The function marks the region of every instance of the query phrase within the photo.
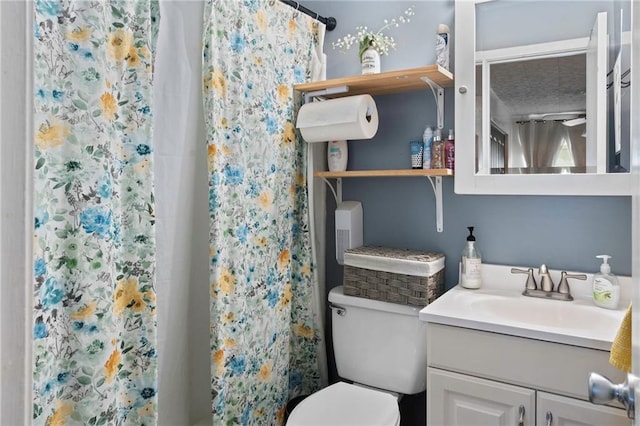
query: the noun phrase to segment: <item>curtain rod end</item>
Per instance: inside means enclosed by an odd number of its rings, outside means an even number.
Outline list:
[[[337,25],[337,22],[335,18],[333,17],[327,17],[325,23],[327,31],[331,31],[335,29]]]

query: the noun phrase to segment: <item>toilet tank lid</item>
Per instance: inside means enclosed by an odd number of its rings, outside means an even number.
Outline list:
[[[381,391],[377,391],[342,382],[338,382],[307,397],[294,408],[287,422],[287,426],[310,425],[339,425],[362,426],[386,426],[398,424],[399,412],[397,400],[389,394]]]
[[[343,285],[333,288],[329,293],[328,298],[329,302],[345,307],[350,306],[398,314],[418,317],[422,307],[411,306],[394,303],[386,302],[360,297],[345,295],[343,289]]]

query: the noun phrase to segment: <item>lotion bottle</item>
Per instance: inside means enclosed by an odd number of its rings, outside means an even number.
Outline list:
[[[346,140],[342,140],[338,141],[329,141],[328,144],[327,154],[328,164],[329,171],[346,171],[348,159],[348,146]]]
[[[474,227],[467,227],[469,231],[469,235],[467,239],[466,245],[462,253],[461,264],[461,279],[460,279],[462,287],[470,289],[476,289],[480,288],[482,283],[481,274],[481,269],[482,261],[480,249],[476,245],[476,240],[473,234]]]
[[[617,309],[618,307],[620,296],[620,288],[617,277],[611,273],[611,268],[607,261],[612,257],[608,255],[600,255],[595,258],[601,258],[603,262],[600,267],[600,272],[594,275],[593,286],[593,301],[598,306],[609,309]]]

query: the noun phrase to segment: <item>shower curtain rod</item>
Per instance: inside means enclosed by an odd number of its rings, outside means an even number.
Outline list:
[[[295,9],[300,11],[304,13],[325,24],[327,31],[331,31],[336,28],[337,22],[335,18],[331,17],[324,17],[319,15],[318,13],[314,12],[295,1],[291,0],[278,0],[283,3],[295,8]]]

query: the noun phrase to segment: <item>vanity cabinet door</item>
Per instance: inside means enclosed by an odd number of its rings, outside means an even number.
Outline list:
[[[622,409],[605,406],[594,405],[586,401],[560,396],[539,391],[537,402],[537,425],[542,426],[564,426],[577,425],[586,426],[591,425],[596,426],[627,426],[631,425],[631,421],[627,417],[626,412]]]
[[[535,391],[531,389],[515,386],[432,368],[427,368],[427,424],[431,426],[459,426],[492,425],[501,426],[514,425],[531,426],[535,425]]]

